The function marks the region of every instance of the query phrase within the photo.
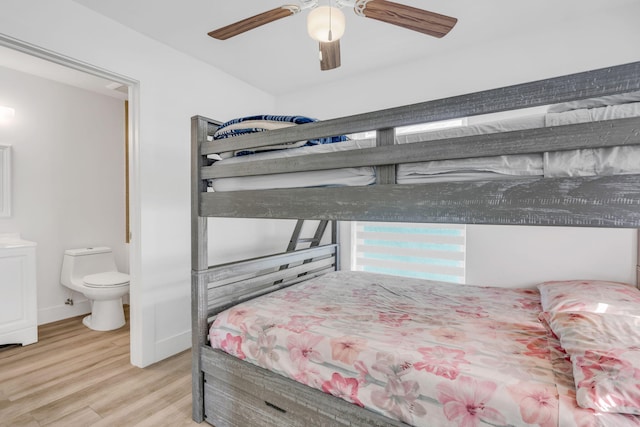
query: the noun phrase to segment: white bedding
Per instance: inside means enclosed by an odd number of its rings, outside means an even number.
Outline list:
[[[295,188],[325,186],[361,186],[373,184],[375,180],[375,167],[360,167],[358,168],[347,168],[327,170],[299,172],[253,176],[222,178],[210,180],[211,188],[215,191],[225,191],[256,190],[282,188]],[[219,165],[224,165],[280,158],[289,158],[312,154],[335,152],[371,147],[375,146],[375,140],[354,140],[345,142],[304,147],[292,149],[262,152],[253,155],[228,158],[215,163]]]
[[[577,150],[539,154],[502,156],[412,163],[397,165],[397,180],[398,184],[451,181],[480,180],[539,176],[556,177],[640,173],[640,146]],[[640,102],[595,108],[525,116],[461,127],[396,136],[396,143],[401,144],[428,141],[457,137],[562,125],[566,124],[640,116]],[[375,183],[375,167],[360,167],[328,170],[217,179],[210,180],[212,191],[228,191],[329,186],[361,186]],[[375,146],[375,140],[365,139],[300,148],[267,152],[221,160],[214,164],[230,164],[278,158],[288,158],[317,153],[337,152]]]
[[[411,163],[398,165],[396,173],[397,184],[411,183],[496,179],[503,178],[507,175],[513,177],[543,176],[543,161],[542,154],[526,154],[524,155],[514,155]],[[528,129],[544,127],[544,114],[539,114],[453,128],[398,136],[395,141],[400,144],[431,141],[450,138]]]
[[[610,175],[640,173],[640,146],[625,146],[608,148],[576,150],[544,153],[543,164],[545,177],[591,176],[600,175]],[[549,127],[575,123],[599,121],[640,116],[640,102],[588,109],[575,110],[559,113],[549,113],[545,115],[545,126]]]

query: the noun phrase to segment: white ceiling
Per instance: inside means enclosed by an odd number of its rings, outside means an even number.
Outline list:
[[[306,32],[306,11],[263,26],[225,41],[218,41],[206,35],[209,31],[282,5],[284,0],[234,0],[230,1],[198,0],[165,1],[149,0],[74,0],[74,1],[154,39],[208,63],[256,87],[276,96],[297,91],[303,88],[352,77],[374,70],[389,67],[472,47],[481,49],[484,43],[502,38],[554,29],[585,16],[596,16],[606,10],[632,4],[638,0],[542,0],[525,2],[501,0],[396,0],[401,3],[455,17],[459,20],[455,28],[444,38],[438,39],[388,24],[357,16],[351,10],[346,10],[346,32],[341,41],[342,67],[322,73],[319,69],[317,43],[309,38]]]

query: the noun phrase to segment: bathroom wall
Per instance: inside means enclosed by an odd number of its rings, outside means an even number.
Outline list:
[[[12,214],[11,218],[0,218],[0,232],[20,232],[23,238],[37,242],[38,323],[43,324],[91,311],[89,304],[82,294],[72,293],[58,282],[64,249],[89,246],[108,246],[113,248],[119,270],[128,271],[128,249],[125,243],[125,186],[124,101],[9,69],[0,67],[0,104],[15,109],[15,117],[10,123],[0,124],[0,144],[10,144],[12,148]],[[64,305],[65,300],[71,295],[74,301],[74,306]]]

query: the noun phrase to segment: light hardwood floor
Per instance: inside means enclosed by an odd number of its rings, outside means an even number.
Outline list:
[[[95,332],[83,326],[80,317],[39,326],[39,342],[28,346],[0,349],[0,427],[37,426],[63,426],[67,427],[98,426],[199,426],[191,418],[191,353],[187,351],[143,369],[132,366],[129,361],[129,324],[119,330],[107,332]]]

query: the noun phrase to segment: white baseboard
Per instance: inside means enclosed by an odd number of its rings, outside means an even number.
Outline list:
[[[91,306],[89,300],[85,300],[83,301],[74,301],[74,305],[69,305],[63,304],[38,310],[38,325],[50,323],[68,318],[90,313],[91,311]]]
[[[192,338],[191,331],[186,331],[182,333],[156,342],[156,349],[155,353],[157,362],[186,350],[192,346]]]

